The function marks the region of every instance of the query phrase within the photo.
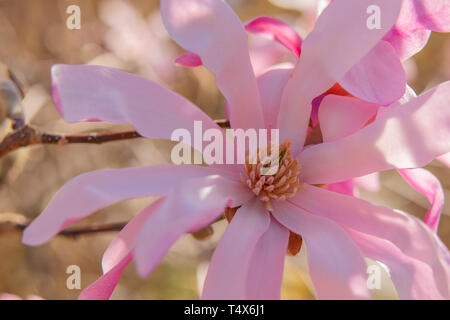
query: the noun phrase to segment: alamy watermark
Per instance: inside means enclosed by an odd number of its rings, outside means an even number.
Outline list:
[[[80,290],[81,288],[81,270],[79,266],[77,265],[71,265],[67,267],[66,272],[69,275],[66,281],[66,287],[70,290]]]
[[[79,6],[77,5],[71,5],[67,7],[66,12],[69,16],[66,21],[66,25],[69,30],[80,29],[81,29],[81,10]]]
[[[262,163],[261,174],[266,175],[273,175],[278,171],[280,156],[279,150],[280,142],[278,129],[249,129],[245,130],[241,129],[227,129],[224,131],[217,128],[209,128],[203,132],[203,125],[201,121],[194,121],[193,132],[192,138],[191,131],[183,128],[174,130],[170,140],[180,142],[172,148],[171,155],[172,162],[177,165],[184,164],[201,164],[205,163],[209,165],[216,164],[253,164]],[[192,150],[191,146],[198,151],[192,154]]]
[[[380,30],[381,28],[381,8],[377,5],[371,5],[367,8],[366,12],[369,16],[366,21],[367,28],[370,30]]]
[[[374,265],[369,265],[367,268],[367,278],[366,285],[369,290],[380,290],[381,288],[381,277],[382,271],[381,266],[373,264]]]

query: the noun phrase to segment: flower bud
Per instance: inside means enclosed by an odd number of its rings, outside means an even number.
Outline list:
[[[24,122],[24,117],[23,106],[21,96],[19,91],[13,81],[6,79],[0,79],[0,123],[4,121],[5,117],[10,118],[13,122],[13,126],[18,127],[22,126]]]

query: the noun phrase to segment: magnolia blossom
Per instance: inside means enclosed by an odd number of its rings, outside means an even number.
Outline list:
[[[311,122],[313,128],[309,128],[312,139],[327,142],[342,138],[353,133],[369,124],[375,119],[379,112],[383,112],[379,104],[367,102],[351,94],[337,83],[333,87],[314,99],[312,103]],[[356,78],[361,81],[358,86],[365,87],[364,92],[372,91],[374,97],[393,88],[397,95],[401,95],[407,89],[405,94],[395,103],[404,103],[416,95],[412,88],[407,87],[403,69],[399,59],[389,44],[382,39],[377,48],[386,48],[391,54],[387,56],[382,54],[369,54],[357,64],[361,69],[376,71],[358,73]],[[425,195],[431,204],[425,216],[424,221],[432,230],[437,231],[441,213],[444,205],[444,191],[438,179],[430,172],[421,168],[415,169],[398,169],[399,174],[414,188]],[[298,34],[288,25],[276,19],[267,17],[259,17],[245,24],[246,32],[263,34],[285,46],[295,56],[300,60],[302,40]],[[365,176],[336,183],[328,184],[325,189],[349,195],[357,195],[355,185],[362,186],[368,190],[377,191],[379,187],[379,178],[377,172]],[[188,67],[197,67],[202,65],[201,57],[189,51],[175,61],[180,65]],[[448,154],[437,158],[447,165],[445,160]],[[400,85],[396,88],[391,86],[393,80]],[[284,68],[293,69],[291,65],[285,63]],[[367,78],[373,73],[377,74],[376,78]],[[259,64],[252,59],[254,69]],[[351,70],[343,78],[352,76]],[[271,62],[264,59],[266,64]],[[262,76],[260,82],[264,81]]]
[[[348,72],[339,83],[344,86],[348,85],[348,79],[352,77],[365,88],[360,92],[372,92],[371,96],[379,98],[382,93],[392,92],[391,98],[398,97],[404,92],[405,80],[400,61],[406,59],[424,47],[432,31],[450,32],[450,3],[446,1],[425,1],[403,0],[399,16],[394,26],[378,45],[352,69],[361,71],[352,76],[353,71]],[[310,118],[314,127],[321,123],[320,135],[323,141],[329,141],[340,138],[355,132],[369,123],[377,114],[383,104],[381,100],[365,99],[376,103],[363,101],[365,97],[347,86],[355,95],[351,94],[337,83],[325,93],[313,100],[313,110]],[[425,223],[436,232],[444,202],[444,192],[438,179],[431,173],[423,169],[403,169],[398,172],[412,187],[425,195],[431,205],[425,217]],[[355,184],[374,191],[378,189],[379,182],[376,173],[343,182],[328,185],[326,189],[351,195],[355,194]],[[273,38],[282,39],[281,43],[290,42],[285,46],[300,58],[301,47],[298,40],[294,40],[295,31],[286,24],[283,29],[275,28],[266,22],[265,30],[278,35]],[[320,13],[329,1],[314,0],[308,3],[308,7],[297,8],[301,10],[314,11]],[[411,88],[407,86],[407,91],[398,102],[403,103],[416,95]],[[450,167],[448,154],[437,158],[446,165]],[[375,81],[370,81],[369,75],[377,75]],[[279,3],[289,6],[289,1]],[[276,25],[273,18],[271,25]]]
[[[401,2],[390,0],[359,0],[333,1],[318,18],[314,29],[301,44],[301,57],[295,67],[272,68],[256,79],[250,60],[245,30],[237,16],[223,0],[161,0],[161,10],[164,24],[173,39],[216,75],[217,84],[227,100],[230,123],[233,128],[278,128],[283,143],[280,149],[281,167],[274,176],[260,176],[261,165],[213,165],[209,166],[169,165],[98,171],[84,174],[68,182],[55,196],[44,211],[24,232],[23,242],[30,245],[42,244],[71,224],[104,207],[125,199],[159,195],[163,196],[136,216],[114,239],[102,258],[103,275],[80,295],[81,299],[108,299],[125,268],[134,257],[140,276],[148,275],[180,236],[211,224],[224,212],[230,222],[212,257],[202,292],[203,299],[279,299],[285,255],[301,237],[307,248],[309,270],[317,299],[371,299],[371,294],[368,288],[365,257],[387,265],[400,299],[450,299],[450,252],[431,229],[415,217],[347,195],[334,192],[320,187],[389,169],[418,168],[450,151],[450,81],[402,104],[397,102],[378,115],[370,124],[349,134],[340,121],[353,125],[353,119],[336,118],[328,123],[335,139],[315,144],[307,143],[312,131],[308,130],[313,100],[331,88],[376,47],[397,21]],[[202,121],[204,129],[219,128],[210,118],[184,98],[150,81],[122,71],[105,67],[57,65],[52,68],[54,102],[64,119],[73,122],[89,119],[132,124],[140,134],[148,138],[169,139],[174,129],[183,128],[193,131],[193,121]],[[383,13],[382,29],[369,30],[366,25],[366,7],[377,4]],[[260,30],[268,20],[261,20],[255,27]]]

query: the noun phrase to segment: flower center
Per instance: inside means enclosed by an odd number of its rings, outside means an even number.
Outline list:
[[[264,150],[258,149],[256,153],[256,162],[247,151],[245,168],[246,176],[241,175],[241,179],[265,205],[269,211],[273,210],[271,203],[274,200],[283,201],[295,195],[297,191],[303,188],[305,184],[300,184],[298,176],[301,170],[300,162],[292,157],[291,150],[291,143],[287,140],[277,148],[272,145]],[[276,160],[277,166],[273,166],[274,160]]]

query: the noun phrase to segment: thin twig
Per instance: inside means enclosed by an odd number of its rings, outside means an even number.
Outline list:
[[[55,134],[44,132],[33,126],[29,125],[25,125],[6,135],[4,139],[0,143],[0,158],[15,150],[32,145],[52,144],[61,146],[74,143],[95,144],[100,144],[113,141],[126,140],[142,137],[138,132],[132,130],[128,131],[101,133],[77,134]],[[217,120],[215,121],[220,127],[225,128],[229,127],[229,122],[226,120]]]
[[[117,232],[122,230],[126,226],[128,222],[119,222],[115,223],[109,223],[94,225],[75,227],[63,230],[58,233],[59,236],[70,237],[74,238],[83,235],[95,234],[109,232]],[[2,213],[0,216],[0,234],[10,231],[22,231],[29,225],[31,221],[23,215],[16,213]],[[209,238],[213,233],[212,226],[207,226],[191,233],[196,239],[201,240]],[[223,216],[218,219],[215,222],[223,219]]]
[[[123,229],[128,222],[120,222],[118,223],[110,223],[98,225],[83,226],[79,227],[75,227],[64,230],[59,233],[60,236],[75,237],[81,235],[115,231],[119,231]],[[4,213],[0,215],[0,234],[9,231],[15,231],[19,230],[22,231],[30,224],[30,220],[24,216],[20,214],[14,213]]]

